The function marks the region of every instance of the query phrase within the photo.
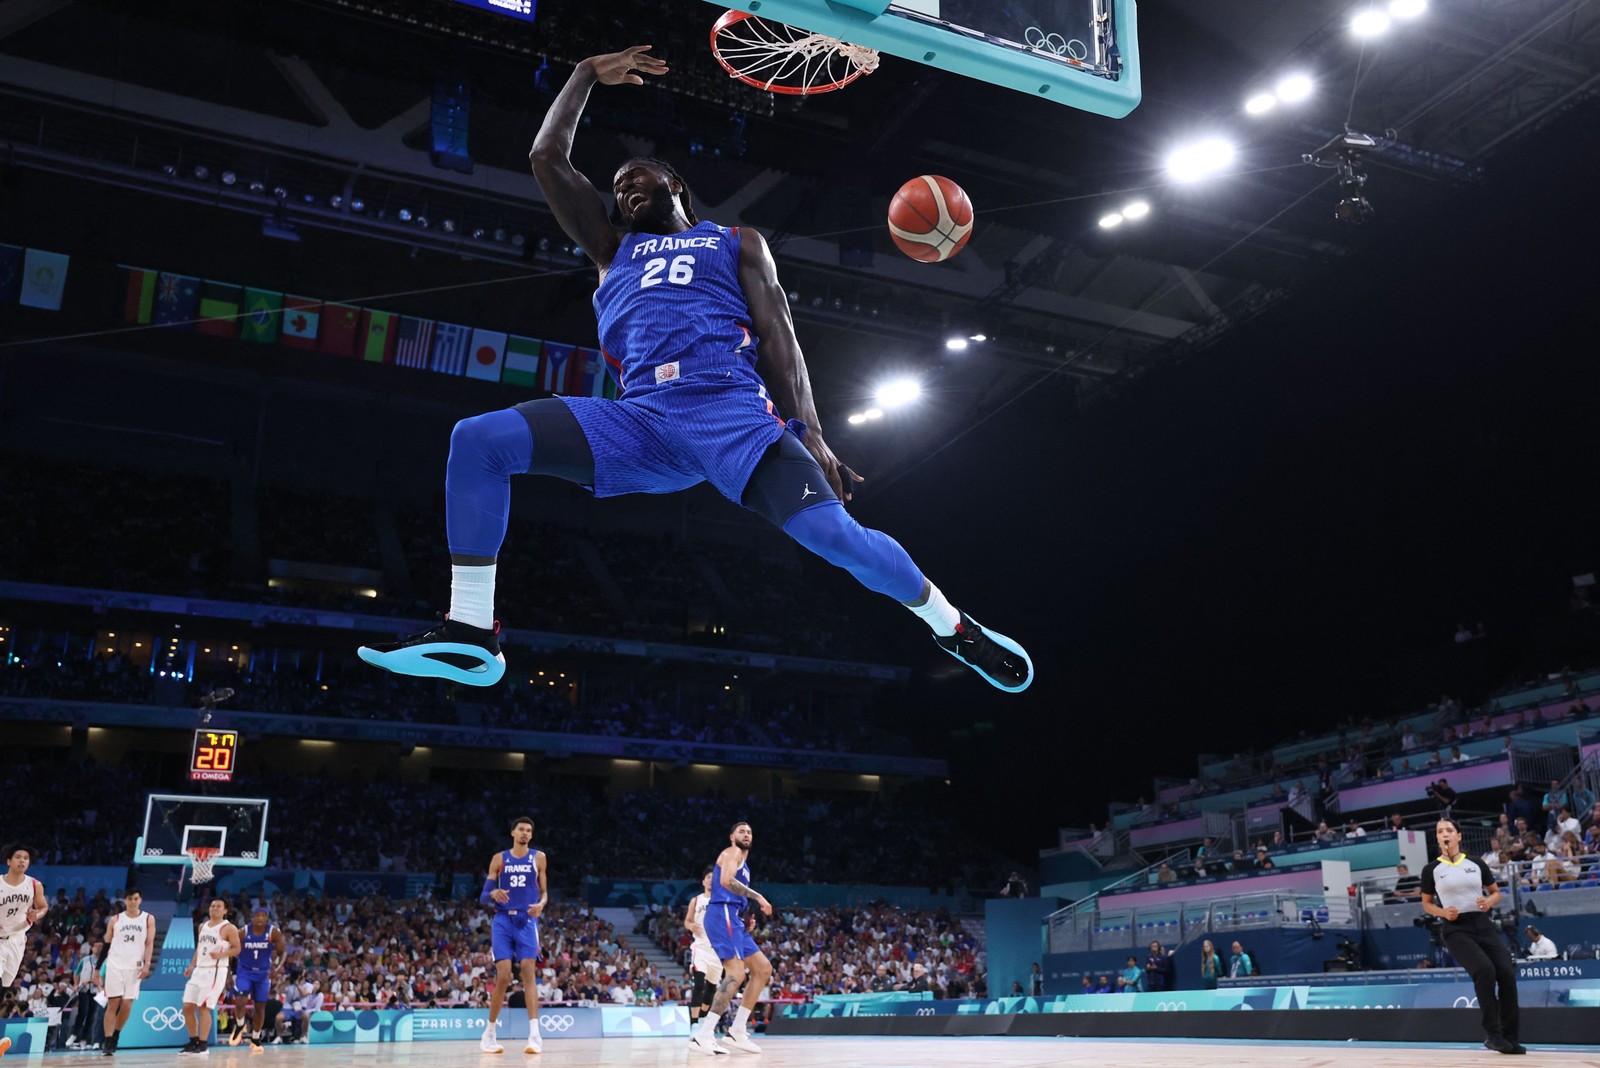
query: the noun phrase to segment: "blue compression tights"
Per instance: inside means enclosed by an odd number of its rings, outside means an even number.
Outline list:
[[[496,557],[506,535],[510,505],[510,476],[528,472],[532,460],[533,438],[527,419],[515,409],[504,409],[457,422],[452,434],[446,477],[447,537],[452,555]]]
[[[906,551],[892,538],[881,532],[863,527],[850,516],[838,500],[830,500],[812,505],[791,517],[783,529],[800,544],[827,561],[848,571],[867,588],[902,602],[913,602],[922,596],[924,577]]]

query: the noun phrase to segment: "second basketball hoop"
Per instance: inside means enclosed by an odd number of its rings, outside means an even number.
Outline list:
[[[877,69],[880,59],[877,51],[739,11],[729,9],[713,26],[710,37],[712,53],[730,76],[764,91],[788,95],[809,95],[834,91]]]

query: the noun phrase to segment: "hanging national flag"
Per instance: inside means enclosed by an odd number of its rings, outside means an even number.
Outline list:
[[[240,329],[241,340],[263,343],[275,342],[279,334],[282,317],[283,294],[272,291],[267,291],[246,287],[244,292],[243,313]]]
[[[148,324],[152,322],[157,286],[157,272],[151,269],[137,268],[119,265],[126,272],[127,282],[124,315],[124,321],[129,323]]]
[[[367,362],[386,363],[395,361],[398,316],[393,313],[371,309],[362,309],[360,332],[357,347],[357,355]]]
[[[362,321],[361,309],[354,306],[328,303],[323,305],[319,328],[318,349],[324,353],[349,357],[357,356],[357,347]]]
[[[196,331],[215,336],[230,338],[236,337],[238,333],[238,318],[242,289],[238,286],[206,280],[200,285],[199,314],[200,320],[195,327]]]
[[[316,349],[322,305],[320,301],[310,298],[291,295],[286,295],[283,302],[283,318],[279,341],[286,346],[305,349]]]
[[[604,396],[604,387],[608,377],[602,352],[598,349],[578,348],[572,359],[573,369],[570,387],[572,396],[583,396],[600,397]]]
[[[473,330],[467,326],[440,322],[436,327],[434,344],[429,366],[433,371],[453,375],[461,375],[466,369],[469,349]]]
[[[543,346],[539,387],[551,393],[564,394],[569,392],[572,373],[573,356],[577,348],[572,345],[546,341]]]
[[[539,379],[539,364],[542,344],[541,340],[513,335],[507,341],[501,381],[514,385],[536,389]]]
[[[199,279],[163,271],[158,275],[156,296],[153,314],[153,323],[170,326],[178,330],[188,331],[192,329],[199,293]]]
[[[413,368],[426,369],[431,355],[435,321],[403,315],[400,322],[395,362],[401,366]]]
[[[473,330],[469,347],[469,357],[466,367],[466,376],[495,382],[500,381],[502,366],[505,359],[508,337],[506,333],[484,330]]]
[[[15,301],[19,297],[24,254],[24,249],[19,246],[0,244],[0,301]]]
[[[55,311],[60,310],[69,266],[69,255],[29,248],[25,255],[18,301],[20,305]]]
[[[622,366],[619,360],[602,349],[601,354],[605,364],[607,372],[602,390],[602,396],[606,399],[615,400],[619,398],[621,393],[620,381],[622,373]]]

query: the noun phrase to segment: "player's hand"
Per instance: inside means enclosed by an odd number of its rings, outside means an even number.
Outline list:
[[[1457,920],[1459,916],[1459,911],[1457,907],[1452,906],[1444,909],[1444,918],[1453,922]]]
[[[594,56],[583,61],[589,64],[600,84],[611,85],[624,84],[643,85],[644,81],[640,74],[662,75],[668,72],[668,66],[661,58],[646,54],[652,49],[652,45],[633,46],[617,53]]]
[[[841,502],[847,502],[853,498],[853,484],[863,482],[864,478],[837,458],[820,434],[814,429],[808,428],[803,440],[806,447],[821,468],[829,484]]]
[[[142,980],[150,977],[151,973],[151,965],[147,962],[141,966],[139,978]]]
[[[29,907],[26,911],[25,916],[27,924],[31,925],[39,921],[45,914],[46,910]]]
[[[759,908],[764,915],[770,916],[773,911],[772,906],[768,900],[758,894],[755,899]]]
[[[224,946],[219,946],[208,953],[212,959],[221,960],[227,958],[230,952],[228,947]]]
[[[191,975],[194,967],[192,961],[185,969],[183,974],[187,977]]]
[[[498,888],[490,893],[491,899],[498,903],[503,904],[508,903],[510,898],[509,892],[504,889]]]
[[[527,913],[530,918],[537,918],[541,916],[545,906],[543,904],[535,903],[528,906]]]

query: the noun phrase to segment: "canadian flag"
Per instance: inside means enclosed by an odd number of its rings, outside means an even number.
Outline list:
[[[286,346],[311,350],[316,349],[322,303],[316,299],[289,295],[285,295],[283,305],[283,321],[279,337],[280,343]]]

